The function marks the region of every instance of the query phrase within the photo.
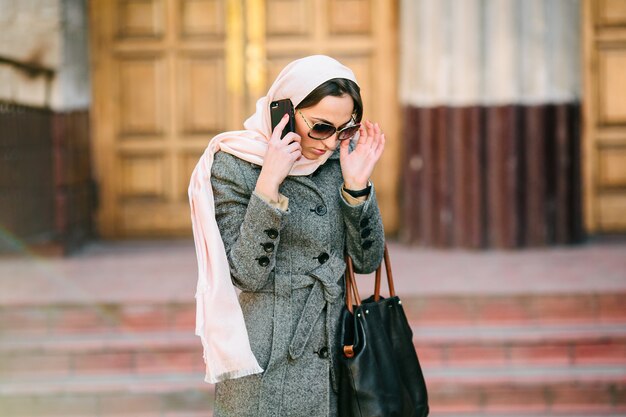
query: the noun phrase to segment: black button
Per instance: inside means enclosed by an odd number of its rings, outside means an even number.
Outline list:
[[[276,239],[278,236],[278,232],[277,230],[272,228],[273,229],[269,229],[265,230],[265,232],[269,238],[274,239]]]
[[[329,257],[329,256],[327,253],[323,252],[317,258],[320,264],[323,264],[328,261]]]
[[[270,261],[268,257],[267,256],[263,256],[259,258],[257,258],[260,266],[265,267],[269,265]]]
[[[274,243],[270,242],[265,243],[261,244],[266,253],[271,253],[273,252],[275,247]]]
[[[371,229],[370,228],[366,228],[361,231],[361,238],[365,239],[365,238],[369,237],[371,233]]]
[[[367,218],[363,218],[360,222],[360,227],[362,228],[366,227],[369,223],[369,219]]]
[[[373,242],[372,240],[367,240],[363,242],[362,247],[362,248],[367,250],[368,249],[372,246]]]
[[[325,359],[329,357],[329,350],[327,347],[323,347],[316,352],[320,358]]]
[[[325,205],[321,204],[315,208],[316,215],[322,216],[326,214],[327,213],[327,209]]]

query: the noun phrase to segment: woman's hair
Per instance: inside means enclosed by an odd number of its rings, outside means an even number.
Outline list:
[[[334,96],[339,97],[348,94],[353,99],[354,107],[353,112],[355,116],[356,122],[360,122],[363,114],[363,105],[359,86],[353,81],[343,78],[334,78],[323,83],[317,87],[303,99],[297,107],[298,109],[311,107],[317,104],[326,96]]]

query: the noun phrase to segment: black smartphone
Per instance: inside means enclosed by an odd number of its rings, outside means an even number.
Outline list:
[[[281,136],[281,140],[288,132],[295,132],[295,128],[294,109],[293,105],[290,99],[281,99],[270,103],[270,108],[272,131],[273,132],[275,128],[285,114],[289,114],[289,121],[283,130]]]

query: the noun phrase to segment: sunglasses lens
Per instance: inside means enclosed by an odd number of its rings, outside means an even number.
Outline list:
[[[338,138],[340,141],[345,140],[351,139],[358,132],[360,125],[361,124],[359,124],[352,126],[348,127],[341,131]]]
[[[323,123],[316,123],[311,130],[310,136],[316,139],[325,139],[333,135],[336,130],[334,126]]]

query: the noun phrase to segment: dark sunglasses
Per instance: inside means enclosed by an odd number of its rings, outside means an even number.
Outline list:
[[[302,117],[309,129],[308,136],[313,139],[320,140],[327,139],[337,132],[337,139],[340,141],[351,139],[358,131],[361,125],[360,123],[353,124],[339,129],[330,124],[321,122],[316,122],[312,127],[300,110],[297,111]],[[356,122],[353,115],[352,117],[352,122]]]

